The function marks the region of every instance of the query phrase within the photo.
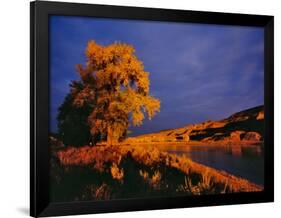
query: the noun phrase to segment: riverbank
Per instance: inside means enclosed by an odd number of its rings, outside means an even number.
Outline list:
[[[225,172],[214,169],[195,162],[184,156],[179,156],[160,151],[153,146],[146,148],[142,146],[132,145],[122,145],[108,146],[86,146],[78,148],[71,147],[65,148],[62,146],[52,146],[51,171],[51,177],[52,181],[51,190],[51,197],[53,201],[92,200],[114,199],[142,197],[163,196],[195,195],[210,194],[219,194],[239,192],[251,192],[262,191],[263,187],[250,182],[248,180],[234,176]],[[71,187],[76,186],[75,190]]]
[[[138,146],[136,145],[151,146],[163,146],[168,145],[187,146],[207,146],[205,145],[212,146],[239,146],[243,147],[254,146],[263,146],[263,141],[242,141],[238,143],[236,142],[228,142],[216,141],[208,142],[191,140],[191,141],[186,142],[180,141],[176,141],[172,142],[168,141],[162,141],[156,142],[158,141],[150,142],[127,142],[125,141],[117,144],[122,146],[131,145]],[[101,143],[98,145],[105,145],[105,143]]]

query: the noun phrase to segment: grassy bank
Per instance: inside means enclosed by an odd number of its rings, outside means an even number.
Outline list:
[[[65,148],[59,141],[52,139],[51,142],[52,147],[51,170],[51,197],[52,201],[70,201],[97,200],[127,198],[162,196],[196,195],[241,192],[250,192],[261,191],[263,188],[244,179],[205,166],[194,162],[184,156],[180,157],[163,152],[153,147],[144,148],[136,145],[95,146],[95,147],[86,146],[78,148],[71,147]]]

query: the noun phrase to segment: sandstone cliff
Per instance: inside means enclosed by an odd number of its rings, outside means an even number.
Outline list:
[[[134,143],[140,142],[144,143],[149,142],[186,142],[190,141],[207,142],[225,143],[246,142],[263,142],[264,118],[264,106],[259,106],[257,107],[251,108],[234,114],[225,119],[214,121],[210,120],[202,123],[196,124],[192,124],[185,126],[181,128],[165,130],[155,133],[147,134],[129,138],[125,141],[129,143],[136,142]]]

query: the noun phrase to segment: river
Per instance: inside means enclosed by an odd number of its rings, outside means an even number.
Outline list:
[[[188,157],[194,161],[205,165],[219,170],[223,170],[229,173],[246,179],[257,184],[262,185],[264,184],[264,157],[263,152],[260,146],[255,145],[251,146],[212,146],[208,145],[204,146],[200,145],[192,145],[167,144],[163,145],[157,146],[160,150],[173,154],[182,155],[184,154]]]

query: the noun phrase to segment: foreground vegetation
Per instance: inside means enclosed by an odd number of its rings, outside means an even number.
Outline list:
[[[250,192],[261,191],[262,187],[254,184],[244,179],[205,166],[194,162],[184,156],[181,157],[162,152],[153,147],[144,149],[143,147],[130,145],[101,145],[92,147],[88,146],[84,146],[79,148],[71,147],[65,148],[62,143],[54,138],[50,139],[52,149],[51,168],[51,197],[52,201],[75,201],[100,200],[124,198],[163,196],[195,195],[210,194],[218,194],[238,192]]]

